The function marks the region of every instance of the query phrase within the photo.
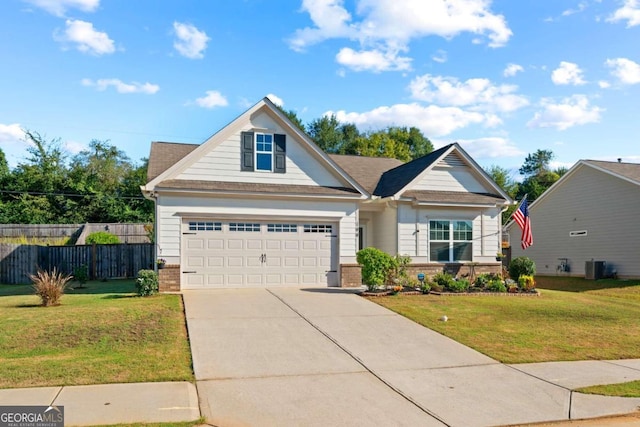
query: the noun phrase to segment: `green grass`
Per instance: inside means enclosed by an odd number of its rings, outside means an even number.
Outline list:
[[[456,340],[504,363],[520,363],[553,361],[640,358],[640,282],[608,280],[591,281],[575,278],[537,277],[538,288],[541,292],[541,297],[518,297],[470,296],[452,297],[427,295],[409,296],[376,297],[371,300],[421,324]],[[438,321],[442,315],[448,315],[449,322]]]
[[[640,397],[640,381],[634,381],[630,382],[617,384],[601,385],[582,388],[575,390],[582,393],[603,395],[625,397]]]
[[[125,424],[105,425],[100,427],[191,427],[199,425],[205,424],[205,420],[203,416],[200,419],[188,422],[159,423],[137,423]]]
[[[147,298],[136,297],[134,281],[88,282],[85,289],[69,289],[62,298],[60,307],[39,307],[39,301],[29,285],[0,285],[0,388],[92,384],[125,382],[166,381],[193,380],[190,351],[188,342],[181,297],[177,295],[158,295]]]

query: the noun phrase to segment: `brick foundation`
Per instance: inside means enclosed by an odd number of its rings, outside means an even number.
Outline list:
[[[159,292],[176,292],[180,291],[180,265],[167,265],[162,269],[158,269],[159,279]]]
[[[428,278],[440,272],[446,272],[455,277],[466,277],[470,276],[472,267],[475,276],[485,273],[501,273],[502,263],[477,263],[473,265],[460,263],[440,264],[423,264],[410,264],[406,270],[410,277],[417,277],[417,273],[424,273]]]
[[[361,270],[360,265],[356,264],[341,264],[340,269],[340,287],[347,288],[359,287],[362,285]]]

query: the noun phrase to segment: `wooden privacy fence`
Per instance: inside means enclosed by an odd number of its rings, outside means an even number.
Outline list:
[[[34,274],[38,268],[50,270],[54,267],[67,274],[72,274],[75,268],[86,265],[91,279],[116,278],[126,278],[135,277],[140,269],[153,269],[155,264],[154,253],[154,244],[140,244],[87,245],[73,246],[48,246],[0,244],[0,283],[7,284],[15,284],[30,283],[29,274]]]

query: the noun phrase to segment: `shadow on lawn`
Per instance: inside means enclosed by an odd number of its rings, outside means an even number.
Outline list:
[[[66,295],[77,295],[88,294],[92,295],[105,294],[109,294],[113,297],[118,297],[122,298],[132,296],[128,294],[136,293],[135,282],[131,279],[124,279],[120,280],[110,280],[105,282],[99,281],[92,281],[88,282],[81,287],[78,282],[70,282],[65,291]],[[21,285],[0,285],[0,296],[8,296],[33,295],[33,287],[29,284]]]
[[[540,276],[536,276],[536,287],[539,289],[545,289],[569,292],[583,292],[599,290],[631,287],[640,285],[640,280],[634,280],[605,279],[595,280],[587,280],[583,278],[577,277]]]

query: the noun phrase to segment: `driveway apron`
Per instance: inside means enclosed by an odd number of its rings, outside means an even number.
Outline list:
[[[467,426],[484,426],[527,423],[568,419],[571,402],[570,390],[498,362],[354,294],[337,289],[274,289],[243,289],[184,292],[185,307],[202,413],[211,424],[223,426],[250,425],[315,425],[368,426],[376,425]]]

